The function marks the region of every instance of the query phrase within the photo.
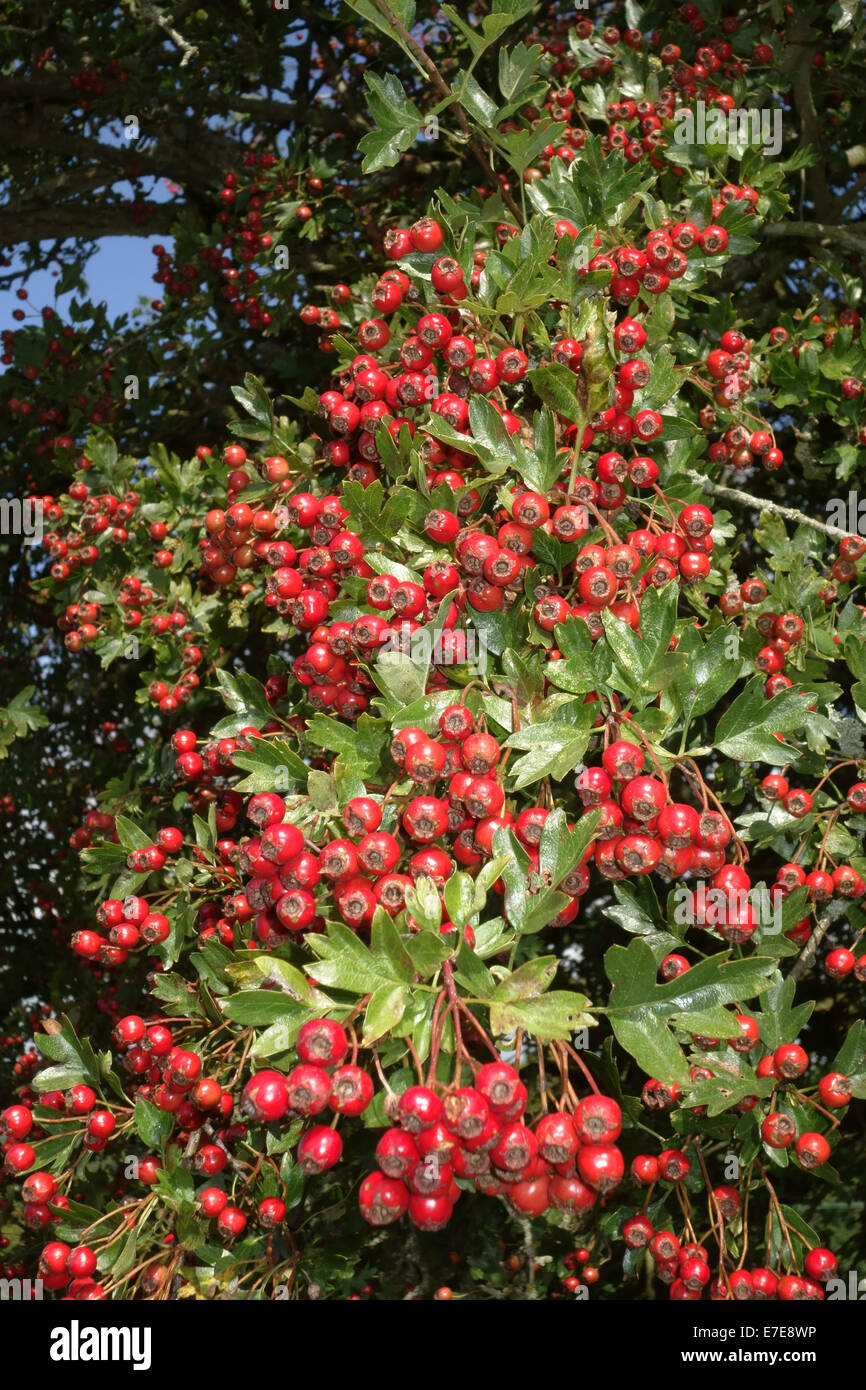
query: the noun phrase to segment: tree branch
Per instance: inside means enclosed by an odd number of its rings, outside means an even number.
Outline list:
[[[0,208],[0,244],[7,246],[50,239],[67,241],[77,239],[93,240],[103,236],[168,235],[185,204],[174,201],[154,205],[145,223],[134,220],[130,207],[120,203],[110,205],[91,201],[54,204],[39,208],[24,206]]]
[[[804,525],[821,532],[835,539],[842,539],[853,534],[830,524],[821,522],[796,509],[783,506],[764,499],[757,498],[745,492],[716,483],[694,470],[688,469],[685,474],[712,496],[716,496],[739,503],[761,513],[768,513]]]
[[[800,126],[801,143],[810,147],[818,154],[824,147],[824,133],[815,108],[811,87],[814,56],[818,50],[820,36],[812,30],[810,14],[802,7],[795,7],[788,25],[781,69],[790,76],[793,102]],[[822,221],[829,217],[832,200],[828,191],[824,161],[820,158],[807,172],[810,193],[817,217]]]
[[[813,964],[820,946],[831,924],[829,916],[825,916],[819,920],[808,941],[790,971],[788,977],[795,982],[800,980]]]
[[[142,8],[143,15],[159,26],[163,31],[167,33],[174,45],[181,51],[182,55],[180,66],[185,67],[198,52],[197,48],[186,41],[183,37],[161,13],[151,4],[145,4]]]
[[[804,221],[767,223],[762,230],[767,239],[799,239],[809,241],[829,241],[859,256],[866,255],[866,229],[860,231],[860,224],[833,224]]]

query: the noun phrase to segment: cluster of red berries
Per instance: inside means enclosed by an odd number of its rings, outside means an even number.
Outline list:
[[[704,364],[712,384],[714,400],[718,406],[729,408],[744,398],[752,389],[750,374],[750,341],[740,330],[730,329],[722,333],[718,347],[710,351]],[[776,447],[772,434],[766,429],[750,430],[741,425],[728,430],[724,438],[711,444],[708,455],[711,461],[740,470],[751,467],[757,458],[767,471],[776,471],[785,460],[782,451]]]
[[[711,1278],[710,1257],[705,1247],[690,1240],[683,1241],[670,1229],[656,1230],[644,1212],[626,1220],[623,1230],[624,1243],[632,1250],[649,1249],[656,1277],[669,1287],[669,1298],[675,1301],[699,1301],[706,1289],[712,1301],[778,1300],[783,1301],[822,1300],[825,1296],[823,1285],[837,1273],[837,1260],[830,1250],[815,1246],[805,1257],[803,1275],[778,1275],[765,1268],[739,1268],[720,1278]],[[733,1219],[740,1211],[739,1193],[734,1188],[722,1187],[713,1190],[712,1199],[723,1219]]]
[[[200,248],[197,260],[183,259],[159,244],[152,248],[158,262],[153,280],[164,287],[172,307],[199,292],[202,280],[210,278],[219,286],[217,292],[228,304],[230,311],[252,332],[263,333],[274,324],[271,306],[266,307],[262,294],[268,280],[253,263],[269,253],[274,243],[271,235],[263,230],[263,219],[269,202],[285,197],[288,191],[275,155],[267,152],[246,151],[244,158],[245,174],[240,175],[233,170],[225,171],[218,197],[221,206],[216,219],[224,231],[218,243]],[[152,306],[160,312],[167,310],[164,302],[157,300]]]
[[[395,1124],[380,1137],[376,1151],[378,1169],[363,1179],[359,1195],[360,1212],[372,1226],[387,1225],[405,1215],[421,1230],[443,1230],[461,1193],[456,1178],[473,1179],[477,1192],[504,1197],[515,1211],[526,1216],[539,1216],[551,1206],[562,1212],[584,1214],[619,1185],[625,1171],[624,1157],[615,1142],[622,1129],[620,1106],[610,1097],[594,1094],[577,1103],[573,1114],[562,1112],[544,1114],[532,1128],[523,1121],[528,1094],[515,1069],[505,1062],[482,1064],[472,1086],[451,1089],[442,1097],[429,1086],[412,1085],[399,1096],[389,1095],[385,1109]]]

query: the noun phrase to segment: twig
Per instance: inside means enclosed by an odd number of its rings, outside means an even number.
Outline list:
[[[438,995],[434,1009],[431,1024],[431,1034],[430,1055],[427,1076],[427,1086],[431,1085],[436,1077],[438,1060],[444,1023],[447,1014],[443,1012],[442,1007],[447,998],[447,990],[443,988]]]
[[[559,1040],[559,1042],[552,1044],[553,1050],[562,1049],[570,1056],[582,1072],[593,1093],[597,1095],[600,1094],[599,1088],[595,1080],[584,1062],[577,1052],[564,1040]]]
[[[182,54],[180,67],[185,67],[198,52],[197,47],[188,43],[164,16],[152,4],[145,4],[143,8],[143,14],[166,32],[172,41]]]
[[[544,1064],[544,1057],[543,1046],[540,1041],[536,1038],[536,1045],[538,1060],[539,1082],[540,1099],[543,1113],[546,1114],[548,1110],[548,1101],[546,1076]]]
[[[417,1052],[411,1038],[407,1037],[405,1040],[414,1064],[418,1078],[418,1084],[423,1086],[425,1080],[422,1065]]]
[[[501,1060],[500,1053],[483,1027],[475,1015],[458,995],[457,1000],[459,1009],[473,1026],[481,1040],[483,1041],[497,1061]]]
[[[825,916],[819,920],[809,939],[789,973],[788,978],[796,982],[810,969],[814,962],[818,950],[831,924],[830,916]]]
[[[807,526],[835,538],[841,539],[853,534],[832,525],[818,521],[799,510],[754,497],[738,489],[731,488],[714,482],[695,470],[687,469],[686,475],[710,494],[738,502],[762,513],[769,513]]]
[[[463,1061],[470,1062],[463,1043],[460,1019],[460,1002],[453,976],[453,967],[451,961],[445,961],[443,968],[443,972],[455,1036],[455,1061],[456,1069],[455,1080],[459,1086],[461,1079],[461,1070]]]
[[[776,1217],[789,1248],[792,1262],[796,1265],[796,1254],[789,1231],[788,1224],[785,1220],[777,1194],[762,1165],[760,1165],[762,1179],[770,1194],[771,1208],[775,1209]],[[781,1248],[778,1259],[781,1260]]]
[[[535,1300],[535,1251],[532,1228],[532,1223],[525,1219],[521,1222],[524,1236],[524,1250],[526,1262],[526,1297],[530,1300]]]

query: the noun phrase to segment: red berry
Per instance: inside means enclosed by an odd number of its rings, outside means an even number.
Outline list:
[[[797,1135],[797,1127],[795,1121],[789,1116],[780,1112],[776,1112],[766,1117],[761,1124],[761,1135],[765,1143],[774,1148],[779,1149],[788,1147],[795,1139]]]
[[[343,1146],[339,1133],[327,1126],[314,1126],[303,1135],[297,1149],[297,1162],[306,1174],[318,1174],[334,1167],[341,1157]]]
[[[593,1190],[605,1195],[614,1190],[620,1183],[624,1174],[624,1161],[621,1151],[613,1144],[593,1144],[581,1148],[578,1153],[577,1164],[579,1176]]]
[[[289,1108],[289,1093],[286,1077],[281,1073],[269,1069],[253,1075],[247,1083],[242,1094],[241,1109],[257,1123],[271,1123],[283,1118]]]
[[[583,1099],[576,1108],[573,1121],[575,1131],[582,1144],[597,1145],[612,1145],[619,1138],[622,1128],[622,1117],[620,1107],[614,1099],[601,1095],[593,1095]]]
[[[348,1039],[342,1025],[338,1021],[327,1019],[317,1019],[303,1024],[298,1035],[297,1046],[298,1055],[304,1063],[322,1067],[336,1066],[340,1064],[348,1051]]]

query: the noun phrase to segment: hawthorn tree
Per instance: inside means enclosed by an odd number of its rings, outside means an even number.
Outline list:
[[[10,653],[30,681],[4,679],[5,817],[22,848],[7,882],[6,968],[8,1103],[2,1113],[5,1269],[71,1298],[825,1298],[861,1255],[866,1039],[862,1017],[866,786],[863,540],[856,481],[866,453],[862,405],[862,18],[856,6],[601,5],[589,14],[513,0],[470,12],[359,0],[338,13],[316,6],[250,13],[247,27],[192,7],[129,6],[84,35],[67,5],[12,6],[0,102],[21,137],[6,159],[8,284],[59,261],[71,310],[25,309],[3,339],[12,466],[6,516],[36,505],[45,536],[8,538]],[[174,237],[155,257],[159,297],[130,323],[85,299],[86,243],[124,229]],[[145,179],[168,178],[176,196],[148,201]]]

